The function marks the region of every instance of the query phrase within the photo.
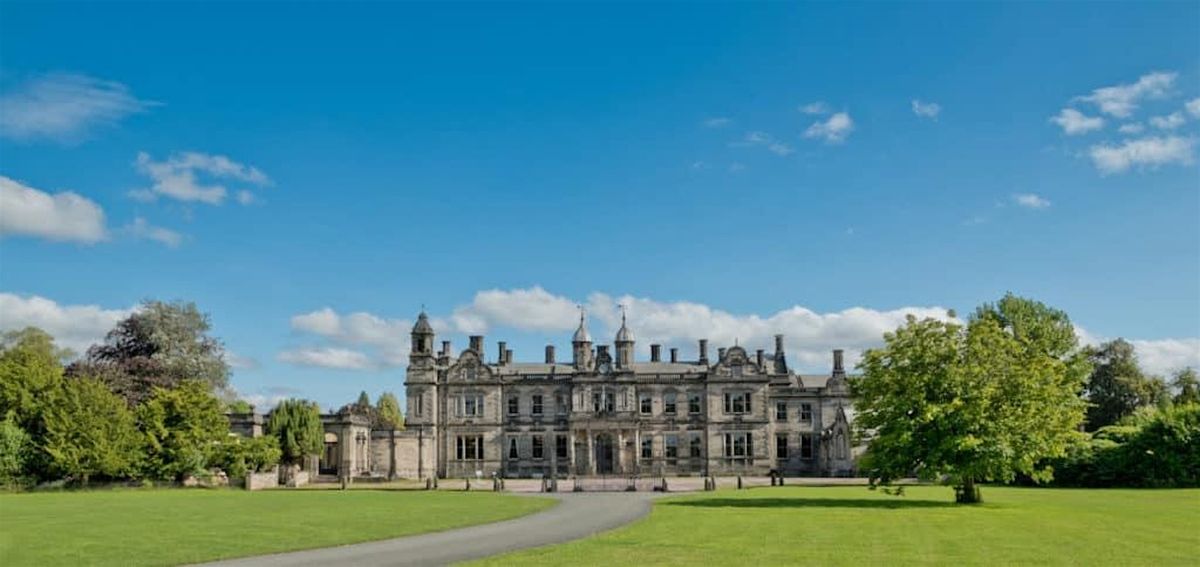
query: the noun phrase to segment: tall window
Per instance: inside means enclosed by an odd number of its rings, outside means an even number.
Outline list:
[[[752,442],[751,433],[728,433],[724,435],[724,451],[725,457],[739,459],[750,457]]]
[[[462,375],[464,379],[469,380],[475,380],[477,377],[477,368],[473,366],[464,368]]]
[[[643,394],[640,396],[639,405],[640,413],[648,415],[652,413],[652,397],[648,394]]]
[[[689,435],[689,456],[692,458],[702,458],[702,439],[699,433],[693,433]]]
[[[803,459],[812,459],[814,455],[813,452],[813,435],[802,435],[800,439],[801,442],[800,447],[800,457]]]
[[[813,417],[812,412],[812,405],[809,403],[803,403],[800,407],[800,422],[811,422]]]
[[[665,438],[665,456],[669,464],[675,464],[678,457],[678,437],[675,435],[667,435]]]
[[[777,421],[787,421],[787,406],[786,402],[781,401],[776,403],[776,414],[775,416]]]
[[[456,455],[459,460],[481,460],[484,458],[483,453],[483,436],[458,436],[456,439]]]
[[[602,392],[593,392],[593,411],[597,413],[606,412],[610,413],[615,411],[615,394],[612,392],[604,391]]]
[[[518,440],[516,437],[510,437],[509,439],[508,458],[514,460],[519,459]]]
[[[462,415],[466,417],[477,417],[483,415],[483,396],[480,394],[467,394],[462,397]]]
[[[419,416],[423,415],[423,392],[415,392],[414,401],[414,407],[413,412],[415,416]]]
[[[726,414],[743,414],[751,412],[751,394],[748,392],[726,392],[724,395],[724,409]]]
[[[519,415],[519,398],[516,396],[512,396],[507,399],[507,414],[511,416]]]
[[[532,458],[536,460],[544,459],[544,437],[541,435],[534,435],[532,438]]]
[[[564,435],[558,435],[556,438],[556,455],[557,459],[565,461],[569,458],[569,450],[568,446],[569,438]]]
[[[677,408],[677,394],[674,392],[666,392],[664,395],[664,413],[668,415],[675,415]]]
[[[652,437],[646,436],[641,439],[641,459],[652,459],[653,455],[652,447],[653,447]]]
[[[565,396],[561,393],[557,393],[555,396],[555,405],[557,414],[564,414],[567,412],[567,408]]]
[[[776,458],[782,460],[788,458],[788,434],[776,434]]]
[[[689,414],[697,414],[701,413],[701,394],[693,392],[688,394],[688,408]]]
[[[535,394],[532,396],[531,407],[531,411],[532,415],[539,416],[543,414],[543,394]]]

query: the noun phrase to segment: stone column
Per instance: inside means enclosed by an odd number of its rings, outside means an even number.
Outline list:
[[[640,429],[635,429],[634,434],[635,439],[634,458],[634,474],[641,474],[641,458],[640,456],[641,452]]]
[[[594,444],[592,431],[589,428],[586,433],[587,437],[587,444],[588,452],[587,459],[588,465],[587,469],[590,476],[596,476],[596,468]]]
[[[577,442],[577,432],[574,430],[569,430],[569,443],[568,447],[569,451],[568,455],[569,461],[568,469],[573,474],[578,475],[579,471],[577,467],[576,452],[575,446]]]

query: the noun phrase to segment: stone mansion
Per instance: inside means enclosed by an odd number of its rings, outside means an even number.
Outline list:
[[[402,467],[421,476],[457,477],[501,475],[508,477],[727,475],[764,475],[773,470],[789,476],[844,476],[853,474],[859,449],[852,444],[850,421],[853,415],[841,350],[833,350],[830,374],[798,375],[788,365],[781,335],[776,335],[773,353],[759,349],[752,353],[738,345],[719,348],[711,359],[708,340],[699,340],[697,360],[681,360],[673,347],[664,359],[661,344],[649,345],[649,361],[636,360],[634,335],[623,319],[612,345],[594,344],[583,313],[573,337],[570,360],[558,361],[554,345],[547,345],[543,362],[514,362],[505,342],[499,342],[495,360],[486,359],[483,336],[471,336],[469,347],[455,355],[448,340],[435,352],[435,333],[423,312],[411,332],[411,350],[406,382],[407,403],[404,451],[398,451],[396,432],[386,453],[380,448],[370,452],[379,460],[390,460],[395,471],[399,452],[416,462]]]

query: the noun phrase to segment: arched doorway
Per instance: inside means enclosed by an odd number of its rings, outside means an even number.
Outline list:
[[[596,474],[613,474],[614,470],[615,444],[612,434],[602,433],[596,436],[595,443],[595,450]]]
[[[337,475],[340,461],[339,441],[338,434],[331,432],[326,432],[324,436],[324,449],[321,454],[318,467],[318,473],[325,475]]]

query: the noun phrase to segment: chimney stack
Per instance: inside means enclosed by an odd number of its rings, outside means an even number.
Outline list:
[[[442,340],[442,354],[447,357],[451,356],[451,342],[448,340]]]
[[[699,362],[702,364],[707,364],[708,362],[707,352],[708,340],[706,339],[699,339]]]
[[[545,350],[545,363],[549,364],[553,364],[556,362],[555,357],[555,345],[546,345]]]
[[[661,362],[661,345],[657,344],[650,345],[651,353],[651,362]]]
[[[498,363],[503,364],[507,362],[506,357],[506,341],[498,341]]]
[[[784,350],[783,342],[784,336],[783,334],[777,334],[773,337],[775,337],[775,352],[778,354],[783,354]]]
[[[473,335],[469,337],[469,348],[477,353],[481,358],[483,355],[483,347],[484,337],[481,335]]]
[[[504,353],[504,360],[506,364],[511,364],[512,362],[512,357],[513,351],[510,349],[506,349]]]
[[[844,375],[843,356],[843,349],[833,349],[833,373],[836,375]]]
[[[596,356],[597,359],[604,357],[608,355],[608,345],[597,345],[596,348],[597,349]]]
[[[718,359],[719,361],[723,361],[725,359],[727,350],[725,347],[719,347],[718,352]]]
[[[670,350],[670,362],[674,363],[678,363],[678,348],[672,347]]]
[[[763,367],[765,358],[764,357],[764,349],[756,349],[756,361],[757,365],[761,368]]]

